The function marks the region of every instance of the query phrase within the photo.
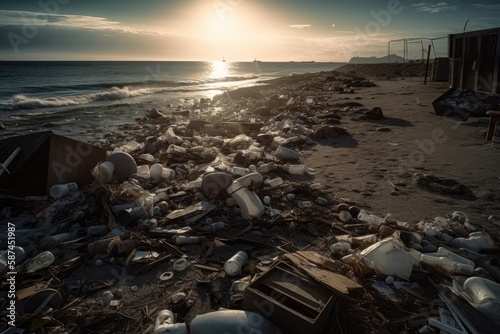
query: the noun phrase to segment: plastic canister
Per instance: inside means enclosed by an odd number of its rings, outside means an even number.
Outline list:
[[[71,183],[53,185],[50,189],[50,193],[51,197],[56,198],[60,198],[70,193],[70,192],[74,192],[78,190],[78,184],[74,182],[69,182]]]
[[[247,189],[246,187],[253,183],[258,186],[263,182],[262,174],[257,173],[251,173],[234,180],[233,183],[225,190],[234,198],[241,210],[242,217],[246,219],[257,218],[261,216],[265,211],[265,209],[261,201],[258,196],[254,192]]]
[[[249,255],[246,251],[240,251],[235,254],[235,255],[225,262],[224,267],[225,272],[230,276],[242,275],[241,274],[243,265],[245,264],[248,259]]]

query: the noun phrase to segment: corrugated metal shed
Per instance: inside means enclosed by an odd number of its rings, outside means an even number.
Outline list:
[[[497,28],[454,34],[449,35],[450,80],[451,87],[462,89],[467,89],[475,91],[496,94],[500,94],[500,87],[499,83],[500,75],[500,27]]]

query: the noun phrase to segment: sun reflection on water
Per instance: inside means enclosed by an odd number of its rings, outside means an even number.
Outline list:
[[[215,62],[211,62],[211,71],[208,76],[210,78],[221,78],[226,77],[229,75],[230,71],[230,67],[228,63],[223,61],[213,61]]]

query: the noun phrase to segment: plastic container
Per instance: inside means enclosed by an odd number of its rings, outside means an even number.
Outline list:
[[[296,151],[291,149],[286,148],[282,146],[278,146],[275,153],[275,156],[281,159],[299,160],[300,156],[299,152]]]
[[[303,208],[312,207],[312,202],[310,201],[299,201],[298,200],[297,205],[299,208]]]
[[[220,221],[218,222],[208,223],[202,226],[201,228],[206,231],[210,232],[214,232],[222,229],[226,227],[225,226],[224,222]]]
[[[445,254],[450,260],[467,265],[473,268],[475,267],[475,263],[474,262],[459,255],[443,247],[439,247],[437,251],[440,253]]]
[[[107,234],[109,230],[107,226],[105,225],[93,225],[95,226],[90,226],[87,230],[87,235],[88,237],[97,236],[103,236]]]
[[[74,192],[78,190],[78,184],[74,182],[69,182],[71,183],[53,185],[50,189],[50,196],[54,198],[60,198],[70,193],[70,192]]]
[[[240,208],[242,217],[245,219],[257,218],[261,216],[265,212],[265,208],[258,196],[254,192],[247,189],[246,187],[253,183],[256,186],[260,185],[263,181],[262,175],[258,173],[251,173],[233,181],[233,183],[228,187],[226,191],[233,197]]]
[[[245,264],[248,259],[249,255],[244,251],[240,251],[235,254],[235,255],[225,262],[224,267],[225,272],[230,276],[242,275],[241,274],[243,265]]]
[[[200,188],[202,185],[202,180],[203,179],[199,178],[198,179],[191,181],[186,184],[186,189],[193,189]]]
[[[161,180],[165,180],[169,181],[174,179],[175,177],[175,171],[169,168],[166,168],[162,166],[163,165],[156,163],[158,164],[153,164],[150,169],[150,177],[153,181],[157,183],[161,181]]]
[[[374,270],[379,274],[388,276],[391,275],[407,280],[409,280],[413,267],[419,263],[419,258],[420,252],[411,249],[407,250],[401,240],[391,238],[386,238],[362,250],[359,255],[363,264],[369,268]]]
[[[158,314],[156,318],[154,328],[152,332],[154,334],[163,334],[167,333],[176,334],[183,334],[187,333],[186,325],[183,323],[175,323],[175,317],[171,310],[161,310]]]
[[[294,175],[302,175],[307,174],[309,170],[307,166],[305,165],[288,165],[287,168],[288,173]]]
[[[277,168],[276,164],[271,162],[272,163],[267,163],[260,165],[259,170],[262,173],[266,173],[275,170]]]
[[[176,144],[172,144],[168,147],[167,152],[167,153],[172,154],[185,154],[187,153],[187,149],[183,147],[175,145]]]
[[[112,161],[107,161],[100,163],[97,168],[97,180],[105,183],[109,183],[112,179],[114,173],[115,167]]]
[[[281,330],[276,327],[272,322],[260,314],[249,311],[237,310],[218,310],[220,311],[211,312],[196,316],[190,323],[190,334],[242,334],[246,333],[277,334],[282,334]]]
[[[345,255],[349,254],[350,250],[352,249],[351,246],[348,242],[338,242],[334,244],[333,243],[330,247],[330,250],[333,255],[345,256]]]
[[[451,240],[450,245],[455,248],[464,248],[469,249],[473,251],[478,252],[482,250],[490,250],[497,249],[498,247],[495,242],[490,235],[485,232],[474,232],[469,235],[469,238],[455,238]]]
[[[150,169],[148,165],[140,165],[138,166],[137,167],[137,174],[142,177],[145,178],[149,178],[150,176]]]
[[[27,273],[32,273],[49,266],[54,262],[55,258],[53,254],[49,251],[45,251],[45,252],[40,253],[31,259],[26,265],[26,269]]]
[[[278,186],[282,184],[283,184],[283,179],[281,177],[277,177],[277,178],[269,180],[268,184],[269,186],[269,187],[273,188]]]
[[[146,219],[150,218],[148,213],[145,208],[141,205],[142,206],[138,206],[126,209],[119,211],[116,218],[119,223],[124,226],[132,225],[136,223],[137,221]]]
[[[8,251],[3,251],[0,255],[0,275],[1,275],[8,270],[9,257],[11,257],[13,253],[10,253],[10,255]],[[16,265],[22,261],[26,258],[26,253],[24,249],[22,247],[18,246],[14,246],[13,250],[15,258],[14,260]]]
[[[236,175],[243,176],[249,174],[249,170],[248,168],[244,168],[235,166],[236,167],[232,167],[231,172],[231,173]]]
[[[203,239],[202,237],[190,236],[176,236],[175,239],[175,244],[177,245],[181,245],[200,244]]]
[[[428,265],[432,267],[443,274],[448,275],[457,275],[455,274],[462,275],[470,276],[473,274],[474,268],[466,264],[460,263],[455,262],[444,256],[442,257],[438,257],[427,254],[421,254],[420,258],[420,262]]]
[[[372,214],[364,210],[360,210],[360,211],[357,217],[360,221],[371,224],[376,226],[380,226],[382,224],[383,220],[382,218]]]
[[[471,277],[466,280],[463,285],[464,290],[472,304],[476,309],[488,317],[499,329],[500,325],[500,284],[484,278],[478,277]]]
[[[51,250],[61,245],[61,243],[66,241],[71,240],[72,236],[68,233],[63,233],[51,236],[47,236],[41,239],[37,244],[37,246],[39,250]]]

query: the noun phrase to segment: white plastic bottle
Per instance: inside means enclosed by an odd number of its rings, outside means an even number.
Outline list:
[[[372,214],[364,210],[360,210],[360,211],[357,218],[361,221],[377,226],[379,226],[382,224],[383,220],[382,218]]]
[[[232,276],[241,275],[243,265],[245,264],[248,259],[248,254],[244,251],[240,251],[235,254],[235,255],[225,262],[224,267],[225,272],[230,276]]]
[[[255,193],[246,188],[248,186],[252,184],[256,185],[260,185],[263,181],[262,175],[258,173],[251,173],[234,180],[233,183],[227,188],[226,192],[233,197],[240,208],[242,217],[246,219],[257,218],[263,215],[265,211],[264,206],[259,198]]]

